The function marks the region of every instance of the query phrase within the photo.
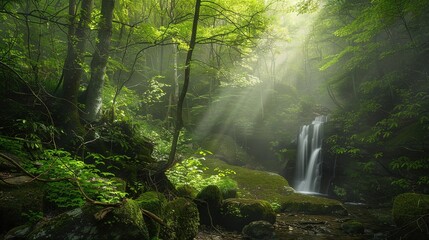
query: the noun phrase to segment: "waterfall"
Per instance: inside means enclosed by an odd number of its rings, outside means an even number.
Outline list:
[[[298,192],[314,192],[318,193],[320,190],[320,186],[322,175],[322,154],[321,156],[322,151],[323,125],[327,120],[327,116],[317,116],[311,124],[302,126],[298,137],[298,146],[295,179],[295,187]]]

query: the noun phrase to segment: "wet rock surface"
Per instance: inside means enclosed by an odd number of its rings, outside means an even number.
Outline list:
[[[372,208],[365,206],[346,206],[350,214],[347,216],[321,215],[315,215],[288,213],[283,213],[277,214],[276,224],[274,224],[275,230],[275,239],[281,240],[286,239],[313,240],[355,240],[378,239],[397,239],[394,226],[391,217],[391,211],[387,208]],[[194,240],[221,240],[245,239],[241,233],[228,231],[218,228],[217,230],[201,229]],[[361,223],[364,229],[364,233],[352,233],[345,231],[342,227],[343,223],[357,221]]]

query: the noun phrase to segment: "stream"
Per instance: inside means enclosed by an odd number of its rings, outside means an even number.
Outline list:
[[[305,240],[361,240],[372,239],[376,240],[387,239],[396,239],[394,235],[395,226],[393,224],[391,217],[391,212],[390,208],[375,208],[363,205],[351,205],[347,204],[346,207],[349,211],[349,215],[344,217],[325,215],[309,215],[303,214],[281,213],[277,215],[275,226],[276,239],[281,240],[286,239]],[[194,240],[221,240],[244,239],[239,232],[230,232],[218,229],[218,231],[205,229],[202,229]],[[343,222],[354,220],[361,222],[365,228],[364,233],[360,234],[347,234],[340,228]]]

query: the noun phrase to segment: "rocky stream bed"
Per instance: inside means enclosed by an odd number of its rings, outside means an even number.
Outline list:
[[[273,173],[253,170],[227,165],[220,161],[213,160],[211,163],[231,169],[237,173],[230,177],[238,183],[238,198],[223,198],[217,186],[209,186],[200,191],[195,199],[180,197],[169,200],[163,194],[156,192],[145,192],[135,199],[127,199],[117,208],[87,205],[56,216],[46,215],[37,223],[28,224],[22,216],[23,211],[43,212],[43,190],[38,183],[26,184],[19,187],[8,185],[29,179],[21,176],[10,177],[4,180],[7,184],[1,185],[0,198],[1,233],[0,238],[10,239],[71,239],[75,240],[94,239],[154,239],[153,237],[166,240],[220,240],[245,239],[240,230],[258,221],[265,221],[269,226],[271,233],[269,238],[254,237],[249,240],[281,240],[285,239],[308,240],[314,239],[329,240],[364,240],[429,239],[429,196],[424,194],[406,193],[397,196],[393,202],[393,206],[384,207],[361,204],[344,203],[324,196],[312,196],[295,192],[283,177]],[[146,216],[141,215],[142,208],[162,216],[165,226],[161,227]],[[216,228],[206,227],[208,216],[217,221]],[[235,232],[230,229],[239,230]]]
[[[349,216],[315,215],[287,213],[283,213],[277,214],[277,219],[275,225],[274,223],[276,239],[281,240],[285,239],[308,240],[340,240],[355,240],[378,239],[396,239],[395,232],[395,227],[392,221],[391,212],[390,208],[375,208],[364,205],[345,205],[349,211]],[[223,240],[244,239],[241,233],[226,231],[221,228],[217,228],[216,230],[202,229],[194,240]],[[347,229],[345,222],[356,222],[361,223],[362,228],[358,227],[354,229]]]

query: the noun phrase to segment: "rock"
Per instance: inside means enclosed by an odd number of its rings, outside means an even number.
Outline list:
[[[281,210],[285,212],[301,213],[308,214],[318,214],[325,215],[323,214],[344,216],[348,215],[348,211],[339,201],[332,199],[301,194],[295,193],[290,195],[286,196],[281,199],[282,203],[281,204]]]
[[[289,185],[288,181],[283,177],[277,174],[269,172],[250,169],[243,167],[236,166],[228,164],[225,162],[213,157],[208,157],[208,161],[202,161],[203,166],[212,169],[218,168],[221,169],[230,169],[237,173],[235,174],[228,175],[228,177],[235,181],[238,186],[238,198],[251,198],[265,200],[271,203],[276,202],[280,204],[283,197],[292,194],[294,191]],[[224,199],[231,197],[224,196]]]
[[[158,192],[150,191],[151,192],[146,192],[142,194],[135,200],[141,209],[144,209],[156,215],[162,219],[164,216],[164,212],[167,201],[163,194]],[[159,236],[160,230],[160,225],[152,219],[144,215],[144,219],[148,229],[150,238],[154,238]]]
[[[126,200],[121,207],[116,208],[110,207],[106,208],[90,205],[75,209],[59,215],[51,219],[40,222],[36,225],[34,230],[27,236],[27,240],[61,239],[68,240],[83,240],[87,239],[100,240],[120,239],[139,240],[149,240],[149,236],[148,231],[143,219],[140,209],[135,201],[131,200]]]
[[[222,197],[225,199],[230,198],[236,198],[238,197],[237,190],[238,189],[229,188],[227,189],[223,189],[222,193]]]
[[[402,239],[429,239],[429,195],[424,194],[410,193],[405,193],[399,195],[395,197],[393,204],[392,215],[393,213],[393,219],[397,227],[401,229]]]
[[[41,184],[35,183],[31,183],[29,184],[19,185],[15,186],[5,185],[1,185],[0,196],[0,232],[4,232],[21,225],[25,223],[30,219],[24,215],[27,214],[29,215],[40,214],[40,216],[43,211],[43,188]]]
[[[167,224],[161,228],[160,237],[161,239],[176,240],[193,240],[198,233],[199,221],[199,215],[197,207],[193,202],[188,200],[184,198],[179,197],[172,201],[167,203],[165,210],[165,214],[164,221]]]
[[[244,239],[251,240],[271,240],[275,239],[275,237],[274,226],[270,223],[266,221],[254,221],[244,227],[242,231],[243,237]]]
[[[364,227],[362,223],[354,220],[350,220],[352,221],[347,221],[341,224],[341,228],[345,233],[350,234],[363,234],[364,232]]]
[[[261,200],[250,199],[234,198],[230,198],[223,201],[221,209],[222,218],[221,224],[226,228],[232,230],[236,230],[241,231],[244,226],[254,221],[263,220],[273,224],[276,219],[276,215],[271,206],[268,202]]]
[[[14,228],[9,231],[4,237],[3,239],[6,240],[24,240],[27,235],[32,231],[33,227],[32,225],[28,224],[24,225],[22,225]]]
[[[197,192],[197,190],[189,185],[184,185],[177,187],[177,195],[181,197],[190,198],[194,198],[196,196]]]
[[[209,185],[203,189],[199,192],[194,201],[198,208],[199,213],[200,223],[209,226],[213,224],[217,224],[220,218],[220,210],[222,202],[222,195],[220,190],[218,186],[213,185]]]

